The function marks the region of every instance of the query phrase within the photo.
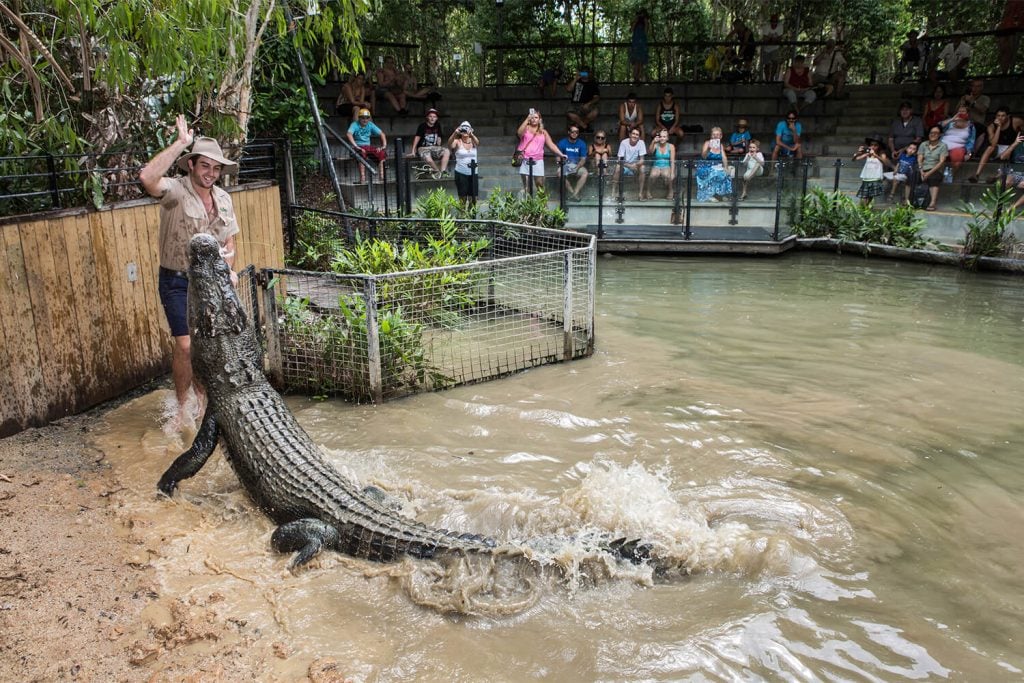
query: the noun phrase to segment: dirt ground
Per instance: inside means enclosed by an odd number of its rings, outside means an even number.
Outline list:
[[[0,440],[0,681],[282,681],[270,672],[273,662],[289,658],[288,647],[268,639],[241,620],[224,617],[219,595],[185,601],[159,592],[144,534],[110,502],[122,486],[101,452],[89,445],[102,414],[141,391],[77,416]],[[321,657],[310,664],[305,676],[283,680],[347,681],[339,662]]]

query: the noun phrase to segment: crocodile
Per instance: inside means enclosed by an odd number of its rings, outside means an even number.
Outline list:
[[[504,547],[482,535],[434,528],[398,514],[378,488],[359,489],[328,462],[262,372],[262,356],[256,335],[231,283],[229,267],[221,256],[219,244],[212,236],[197,234],[190,241],[188,312],[193,375],[206,390],[207,404],[192,445],[173,462],[157,483],[159,491],[171,497],[180,482],[197,474],[212,454],[219,441],[223,441],[227,459],[250,498],[278,526],[271,536],[271,546],[280,553],[294,552],[291,569],[306,564],[325,548],[370,561],[389,562],[405,556],[428,559],[453,554],[522,554],[522,549],[508,543]],[[598,548],[633,562],[648,561],[650,547],[635,540],[621,539],[599,541]]]

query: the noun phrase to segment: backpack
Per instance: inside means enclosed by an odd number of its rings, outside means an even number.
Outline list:
[[[914,188],[911,194],[911,204],[914,208],[923,209],[929,205],[930,201],[930,195],[929,186],[924,182],[919,182]]]

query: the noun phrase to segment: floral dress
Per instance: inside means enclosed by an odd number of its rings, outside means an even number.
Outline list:
[[[696,179],[697,183],[697,201],[709,201],[717,195],[728,195],[732,193],[732,180],[723,167],[721,153],[709,152],[705,159],[697,161]]]

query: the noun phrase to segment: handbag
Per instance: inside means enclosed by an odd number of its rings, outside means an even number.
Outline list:
[[[511,166],[516,167],[520,166],[522,164],[524,153],[521,149],[516,149],[513,153],[511,159]]]

